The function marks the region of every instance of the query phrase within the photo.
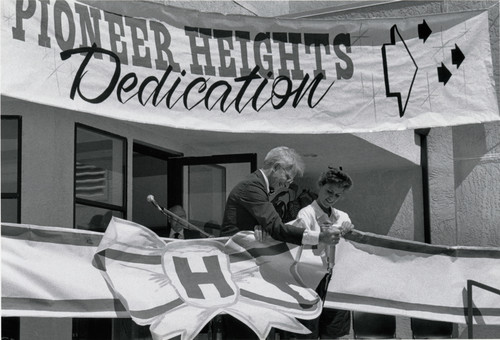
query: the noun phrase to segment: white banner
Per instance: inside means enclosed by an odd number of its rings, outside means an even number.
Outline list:
[[[223,238],[192,240],[175,240],[161,239],[148,228],[114,217],[105,234],[67,228],[45,227],[2,223],[2,316],[63,317],[131,317],[140,325],[150,324],[152,332],[159,339],[181,334],[186,339],[194,337],[211,318],[220,313],[229,313],[248,325],[263,339],[272,327],[299,332],[306,332],[294,318],[311,319],[321,313],[321,303],[314,290],[325,273],[321,260],[305,249],[297,263],[298,247],[275,241],[260,243],[255,241],[252,232],[241,232],[229,239]],[[435,246],[354,231],[341,241],[336,250],[336,262],[325,303],[326,307],[455,322],[465,324],[467,319],[467,280],[471,279],[498,289],[500,280],[500,250],[496,248]],[[500,324],[500,296],[475,288],[473,296],[474,324]]]
[[[500,119],[494,86],[487,12],[469,12],[411,17],[339,21],[263,18],[202,13],[141,1],[100,1],[87,3],[64,0],[47,2],[2,0],[2,94],[20,99],[129,121],[189,129],[237,132],[308,133],[346,133],[410,129],[486,122]]]
[[[299,247],[275,241],[259,245],[252,232],[241,232],[233,236],[226,243],[213,239],[189,240],[165,243],[153,232],[134,223],[114,218],[110,223],[97,250],[94,260],[108,283],[118,295],[136,323],[149,326],[155,340],[166,339],[179,335],[184,339],[193,339],[210,320],[220,313],[229,314],[249,326],[261,339],[265,339],[272,327],[298,333],[311,333],[295,318],[310,319],[318,317],[322,309],[322,302],[313,289],[307,287],[304,282],[305,277],[294,257]],[[321,261],[313,256],[316,260],[315,287],[324,275]]]
[[[113,218],[108,226],[105,234],[73,229],[2,223],[2,316],[63,317],[131,317],[137,324],[150,325],[156,340],[182,334],[183,339],[191,339],[217,314],[230,314],[248,325],[261,338],[265,338],[272,327],[299,333],[310,333],[296,318],[311,319],[320,315],[323,303],[314,290],[326,273],[321,260],[309,250],[301,251],[300,262],[296,261],[300,247],[276,241],[261,243],[255,241],[253,233],[241,232],[231,238],[217,238],[193,240],[179,240],[161,239],[149,229],[125,220]]]
[[[110,289],[99,271],[92,266],[93,257],[102,238],[102,233],[65,228],[12,224],[2,223],[1,255],[2,265],[2,316],[53,317],[78,317],[101,318],[129,317],[129,314],[117,296]]]

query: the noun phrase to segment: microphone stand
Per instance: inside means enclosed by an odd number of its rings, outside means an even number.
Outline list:
[[[147,197],[147,201],[151,203],[163,214],[168,217],[174,218],[182,224],[184,229],[196,230],[197,231],[201,234],[208,238],[214,238],[214,236],[206,232],[202,229],[192,224],[186,220],[169,211],[163,207],[158,204],[155,200],[153,195],[148,195]]]

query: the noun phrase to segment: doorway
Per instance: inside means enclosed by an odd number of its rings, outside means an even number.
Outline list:
[[[169,160],[172,171],[169,175],[169,188],[173,189],[168,193],[173,203],[182,205],[186,211],[188,221],[206,232],[216,237],[220,235],[220,226],[222,222],[226,201],[230,191],[243,177],[257,169],[257,154],[231,154],[200,157],[180,157]]]

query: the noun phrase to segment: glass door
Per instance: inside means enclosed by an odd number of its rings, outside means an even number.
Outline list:
[[[169,207],[172,205],[168,196],[168,175],[170,168],[170,159],[173,157],[178,157],[182,154],[171,151],[167,151],[135,142],[133,145],[133,181],[132,188],[133,192],[132,197],[133,201],[132,208],[132,220],[151,229],[161,237],[168,237],[167,232],[167,218],[153,207],[147,200],[148,196],[152,195],[159,204]]]
[[[229,154],[216,156],[198,157],[181,157],[170,160],[175,173],[169,176],[169,188],[176,188],[169,195],[176,203],[182,205],[186,211],[187,217],[190,223],[215,236],[219,236],[227,196],[233,187],[246,175],[256,170],[257,165],[256,154]]]

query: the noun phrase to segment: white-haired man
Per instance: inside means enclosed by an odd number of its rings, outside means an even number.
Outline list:
[[[271,193],[288,187],[293,181],[296,176],[302,176],[305,167],[301,157],[295,150],[287,147],[282,146],[271,149],[266,156],[262,167],[248,176],[236,185],[230,193],[227,200],[222,225],[221,236],[231,236],[242,230],[253,230],[257,224],[274,239],[295,244],[316,245],[320,243],[329,244],[336,244],[339,240],[339,232],[330,230],[326,231],[309,230],[291,225],[285,225],[271,203],[270,198]]]
[[[277,240],[295,244],[316,245],[320,243],[333,245],[339,242],[341,232],[337,230],[312,230],[284,224],[270,201],[270,193],[288,187],[293,181],[296,176],[302,176],[304,171],[304,164],[300,155],[293,149],[282,146],[270,150],[266,156],[262,168],[252,173],[236,185],[230,193],[227,199],[221,231],[221,236],[231,236],[242,230],[254,230],[256,226],[261,226],[262,230],[273,238]],[[250,328],[238,320],[228,315],[222,315],[225,339],[258,339]]]

